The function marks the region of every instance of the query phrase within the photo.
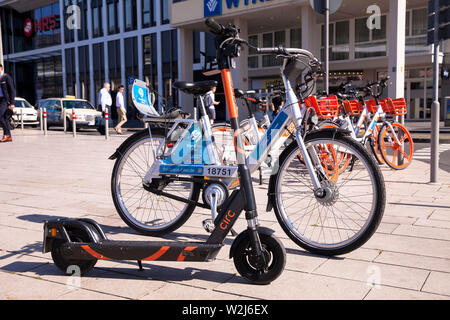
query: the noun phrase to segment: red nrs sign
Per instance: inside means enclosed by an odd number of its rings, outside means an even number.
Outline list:
[[[33,33],[50,31],[56,29],[58,26],[57,20],[57,16],[54,14],[51,15],[46,17],[42,17],[38,20],[33,20],[29,18],[26,19],[24,23],[24,33],[26,37],[30,37],[34,34]]]
[[[33,24],[32,20],[28,18],[28,19],[25,20],[24,25],[24,35],[27,37],[31,37],[33,34]]]

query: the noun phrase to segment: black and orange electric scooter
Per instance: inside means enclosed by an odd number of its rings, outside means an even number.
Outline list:
[[[82,275],[92,269],[98,260],[131,260],[138,261],[140,268],[142,261],[190,261],[205,262],[214,260],[220,250],[224,245],[224,241],[241,213],[245,210],[245,215],[248,225],[247,229],[238,235],[232,243],[230,254],[239,273],[251,283],[260,284],[268,284],[279,276],[284,269],[286,256],[284,246],[273,234],[272,230],[260,227],[257,218],[256,202],[249,169],[246,164],[242,135],[236,135],[235,146],[238,162],[238,171],[240,182],[240,189],[233,192],[218,210],[218,215],[214,222],[215,228],[206,242],[116,241],[108,240],[105,234],[95,221],[88,219],[59,219],[45,222],[44,230],[43,253],[51,252],[53,260],[57,267],[65,273],[70,266],[78,266]],[[231,25],[224,27],[211,19],[205,22],[216,38],[217,58],[219,68],[221,72],[232,129],[237,131],[239,127],[238,112],[230,69],[234,58],[239,57],[240,47],[243,42],[239,40],[237,27]],[[207,92],[211,84],[199,83],[184,83],[178,88],[188,93],[197,92]]]

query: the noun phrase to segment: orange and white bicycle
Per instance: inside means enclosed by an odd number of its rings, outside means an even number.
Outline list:
[[[331,121],[322,122],[321,128],[336,125],[340,128],[349,130],[353,138],[365,145],[370,146],[374,156],[379,164],[385,164],[396,170],[402,170],[409,166],[413,158],[414,147],[413,140],[410,133],[406,127],[395,121],[396,117],[406,114],[407,110],[406,102],[404,98],[394,99],[389,98],[381,100],[380,97],[389,80],[389,76],[380,81],[371,83],[364,87],[347,91],[346,87],[349,83],[341,85],[335,97],[342,101],[340,117],[336,117]],[[365,98],[372,98],[366,101]]]

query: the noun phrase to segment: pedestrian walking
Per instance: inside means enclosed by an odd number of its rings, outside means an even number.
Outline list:
[[[207,111],[209,114],[211,124],[214,124],[214,122],[216,119],[216,113],[215,106],[219,105],[221,103],[215,101],[215,93],[217,89],[217,87],[215,86],[213,87],[212,87],[210,91],[206,94],[205,98]]]
[[[103,87],[100,91],[98,100],[99,108],[102,112],[102,116],[104,120],[99,130],[102,135],[106,135],[106,122],[105,115],[107,110],[109,115],[111,115],[112,98],[110,92],[110,88],[111,88],[109,83],[105,82]]]
[[[9,75],[4,72],[4,68],[2,64],[0,64],[0,124],[3,128],[3,137],[0,141],[1,143],[8,142],[12,142],[11,131],[10,133],[9,117],[11,113],[14,109],[14,103],[16,94],[15,91],[13,80]]]
[[[114,129],[115,130],[117,134],[121,135],[123,134],[122,130],[122,126],[127,122],[126,109],[125,105],[124,92],[125,89],[123,85],[119,86],[118,91],[116,97],[116,103],[118,118],[119,123],[117,125]]]

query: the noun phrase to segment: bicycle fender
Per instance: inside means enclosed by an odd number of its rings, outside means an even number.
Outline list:
[[[106,240],[106,237],[98,224],[92,220],[86,219],[56,219],[54,220],[44,221],[44,239],[43,243],[42,252],[45,253],[52,251],[53,242],[56,240],[62,240],[66,242],[71,242],[67,230],[73,230],[75,229],[80,230],[86,234],[89,238],[91,243],[97,243],[101,241]]]
[[[148,129],[144,129],[135,133],[126,139],[116,150],[108,159],[111,160],[116,160],[120,155],[124,154],[125,151],[128,146],[138,140],[148,135]],[[157,133],[161,133],[156,128],[152,130],[152,132]]]
[[[249,237],[247,228],[246,230],[240,233],[233,242],[230,249],[229,257],[230,259],[233,258],[235,250],[239,243]],[[264,234],[270,236],[275,232],[274,230],[264,227],[258,227],[258,233],[260,234]]]
[[[320,132],[327,133],[331,133],[335,135],[337,134],[346,136],[350,136],[351,132],[351,131],[345,129],[335,128],[322,128],[320,129],[316,129],[309,132],[305,135],[307,136],[319,133]]]

